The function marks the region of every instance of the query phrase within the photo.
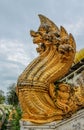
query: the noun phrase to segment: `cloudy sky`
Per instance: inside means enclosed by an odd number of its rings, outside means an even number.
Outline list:
[[[6,92],[9,85],[13,84],[11,83],[16,83],[17,79],[20,74],[25,68],[29,63],[31,61],[37,56],[37,54],[35,50],[36,46],[32,44],[32,38],[31,38],[29,33],[31,29],[36,30],[39,26],[40,22],[39,21],[38,14],[42,14],[46,16],[56,23],[58,27],[59,26],[60,28],[60,25],[64,26],[68,32],[73,34],[74,37],[77,44],[77,50],[79,50],[82,48],[84,48],[84,0],[0,0],[0,89],[1,89]]]

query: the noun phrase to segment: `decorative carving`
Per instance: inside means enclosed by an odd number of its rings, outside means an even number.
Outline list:
[[[59,83],[57,89],[56,88],[54,84],[57,80],[61,79],[69,70],[73,63],[76,50],[75,40],[74,39],[72,35],[73,34],[68,34],[66,30],[61,25],[60,29],[50,20],[44,16],[43,15],[39,15],[40,20],[41,24],[39,28],[36,32],[31,30],[30,34],[33,38],[33,42],[38,45],[37,51],[40,55],[30,63],[20,76],[19,76],[17,84],[17,93],[20,103],[23,113],[22,120],[27,120],[36,123],[46,123],[67,118],[73,114],[71,113],[73,113],[83,107],[84,107],[84,86],[76,87],[75,85],[74,87],[66,83]]]

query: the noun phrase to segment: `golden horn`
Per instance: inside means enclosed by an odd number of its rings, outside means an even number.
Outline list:
[[[63,26],[60,26],[60,37],[68,37],[68,33],[67,32]]]
[[[76,44],[73,36],[70,32],[69,37],[69,42],[71,46],[75,49],[76,49]]]
[[[41,25],[44,24],[49,25],[51,27],[52,31],[59,32],[59,28],[49,19],[43,15],[40,14],[38,15],[40,19]]]

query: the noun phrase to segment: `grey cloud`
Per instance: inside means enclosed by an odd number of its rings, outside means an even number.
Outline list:
[[[13,0],[1,0],[0,3],[0,30],[1,28],[0,34],[0,38],[4,38],[19,39],[25,41],[29,41],[30,39],[29,33],[30,29],[37,28],[38,28],[39,24],[39,20],[37,16],[40,12],[41,13],[49,17],[50,18],[59,25],[66,24],[70,23],[70,24],[74,23],[74,24],[82,17],[83,19],[84,13],[83,15],[84,9],[84,5],[83,3],[84,1],[80,2],[79,0],[69,0],[71,1],[63,0],[64,1],[60,0],[59,1],[53,0],[49,0],[37,1],[37,2],[33,0],[30,1],[26,0],[17,0],[19,1]]]
[[[15,83],[18,77],[29,63],[30,63],[34,56],[35,57],[36,57],[36,53],[34,53],[35,50],[33,49],[35,49],[30,43],[28,49],[25,45],[24,47],[24,44],[19,41],[3,40],[1,40],[0,43],[0,89],[2,89],[6,91],[7,91],[7,86],[13,83]],[[3,87],[4,84],[4,89]]]
[[[7,90],[7,86],[12,83],[16,82],[16,80],[18,76],[23,70],[37,55],[36,51],[35,50],[36,46],[32,44],[32,38],[31,38],[29,33],[30,29],[37,30],[37,29],[39,26],[40,22],[38,16],[38,14],[42,14],[48,17],[60,27],[60,25],[63,25],[69,33],[72,33],[76,41],[77,45],[77,49],[80,49],[84,47],[84,24],[83,26],[84,20],[84,1],[82,0],[81,1],[81,2],[78,0],[69,0],[71,1],[65,0],[39,0],[38,1],[32,0],[0,0],[0,88],[3,88],[4,85],[4,90]]]

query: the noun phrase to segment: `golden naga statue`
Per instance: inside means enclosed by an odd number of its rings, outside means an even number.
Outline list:
[[[69,70],[73,63],[76,51],[76,47],[74,38],[73,38],[72,34],[68,34],[65,29],[61,25],[60,29],[50,20],[46,17],[42,15],[39,15],[40,20],[41,24],[37,31],[30,31],[30,33],[33,38],[33,43],[37,44],[39,48],[36,48],[37,52],[39,52],[39,56],[30,63],[19,77],[18,79],[17,86],[17,93],[22,110],[23,111],[22,120],[29,121],[36,123],[46,123],[54,121],[63,119],[67,117],[69,117],[75,112],[83,107],[84,107],[84,86],[76,87],[77,86],[72,86],[66,83],[59,83],[57,89],[56,88],[54,84],[57,81],[63,77]]]

